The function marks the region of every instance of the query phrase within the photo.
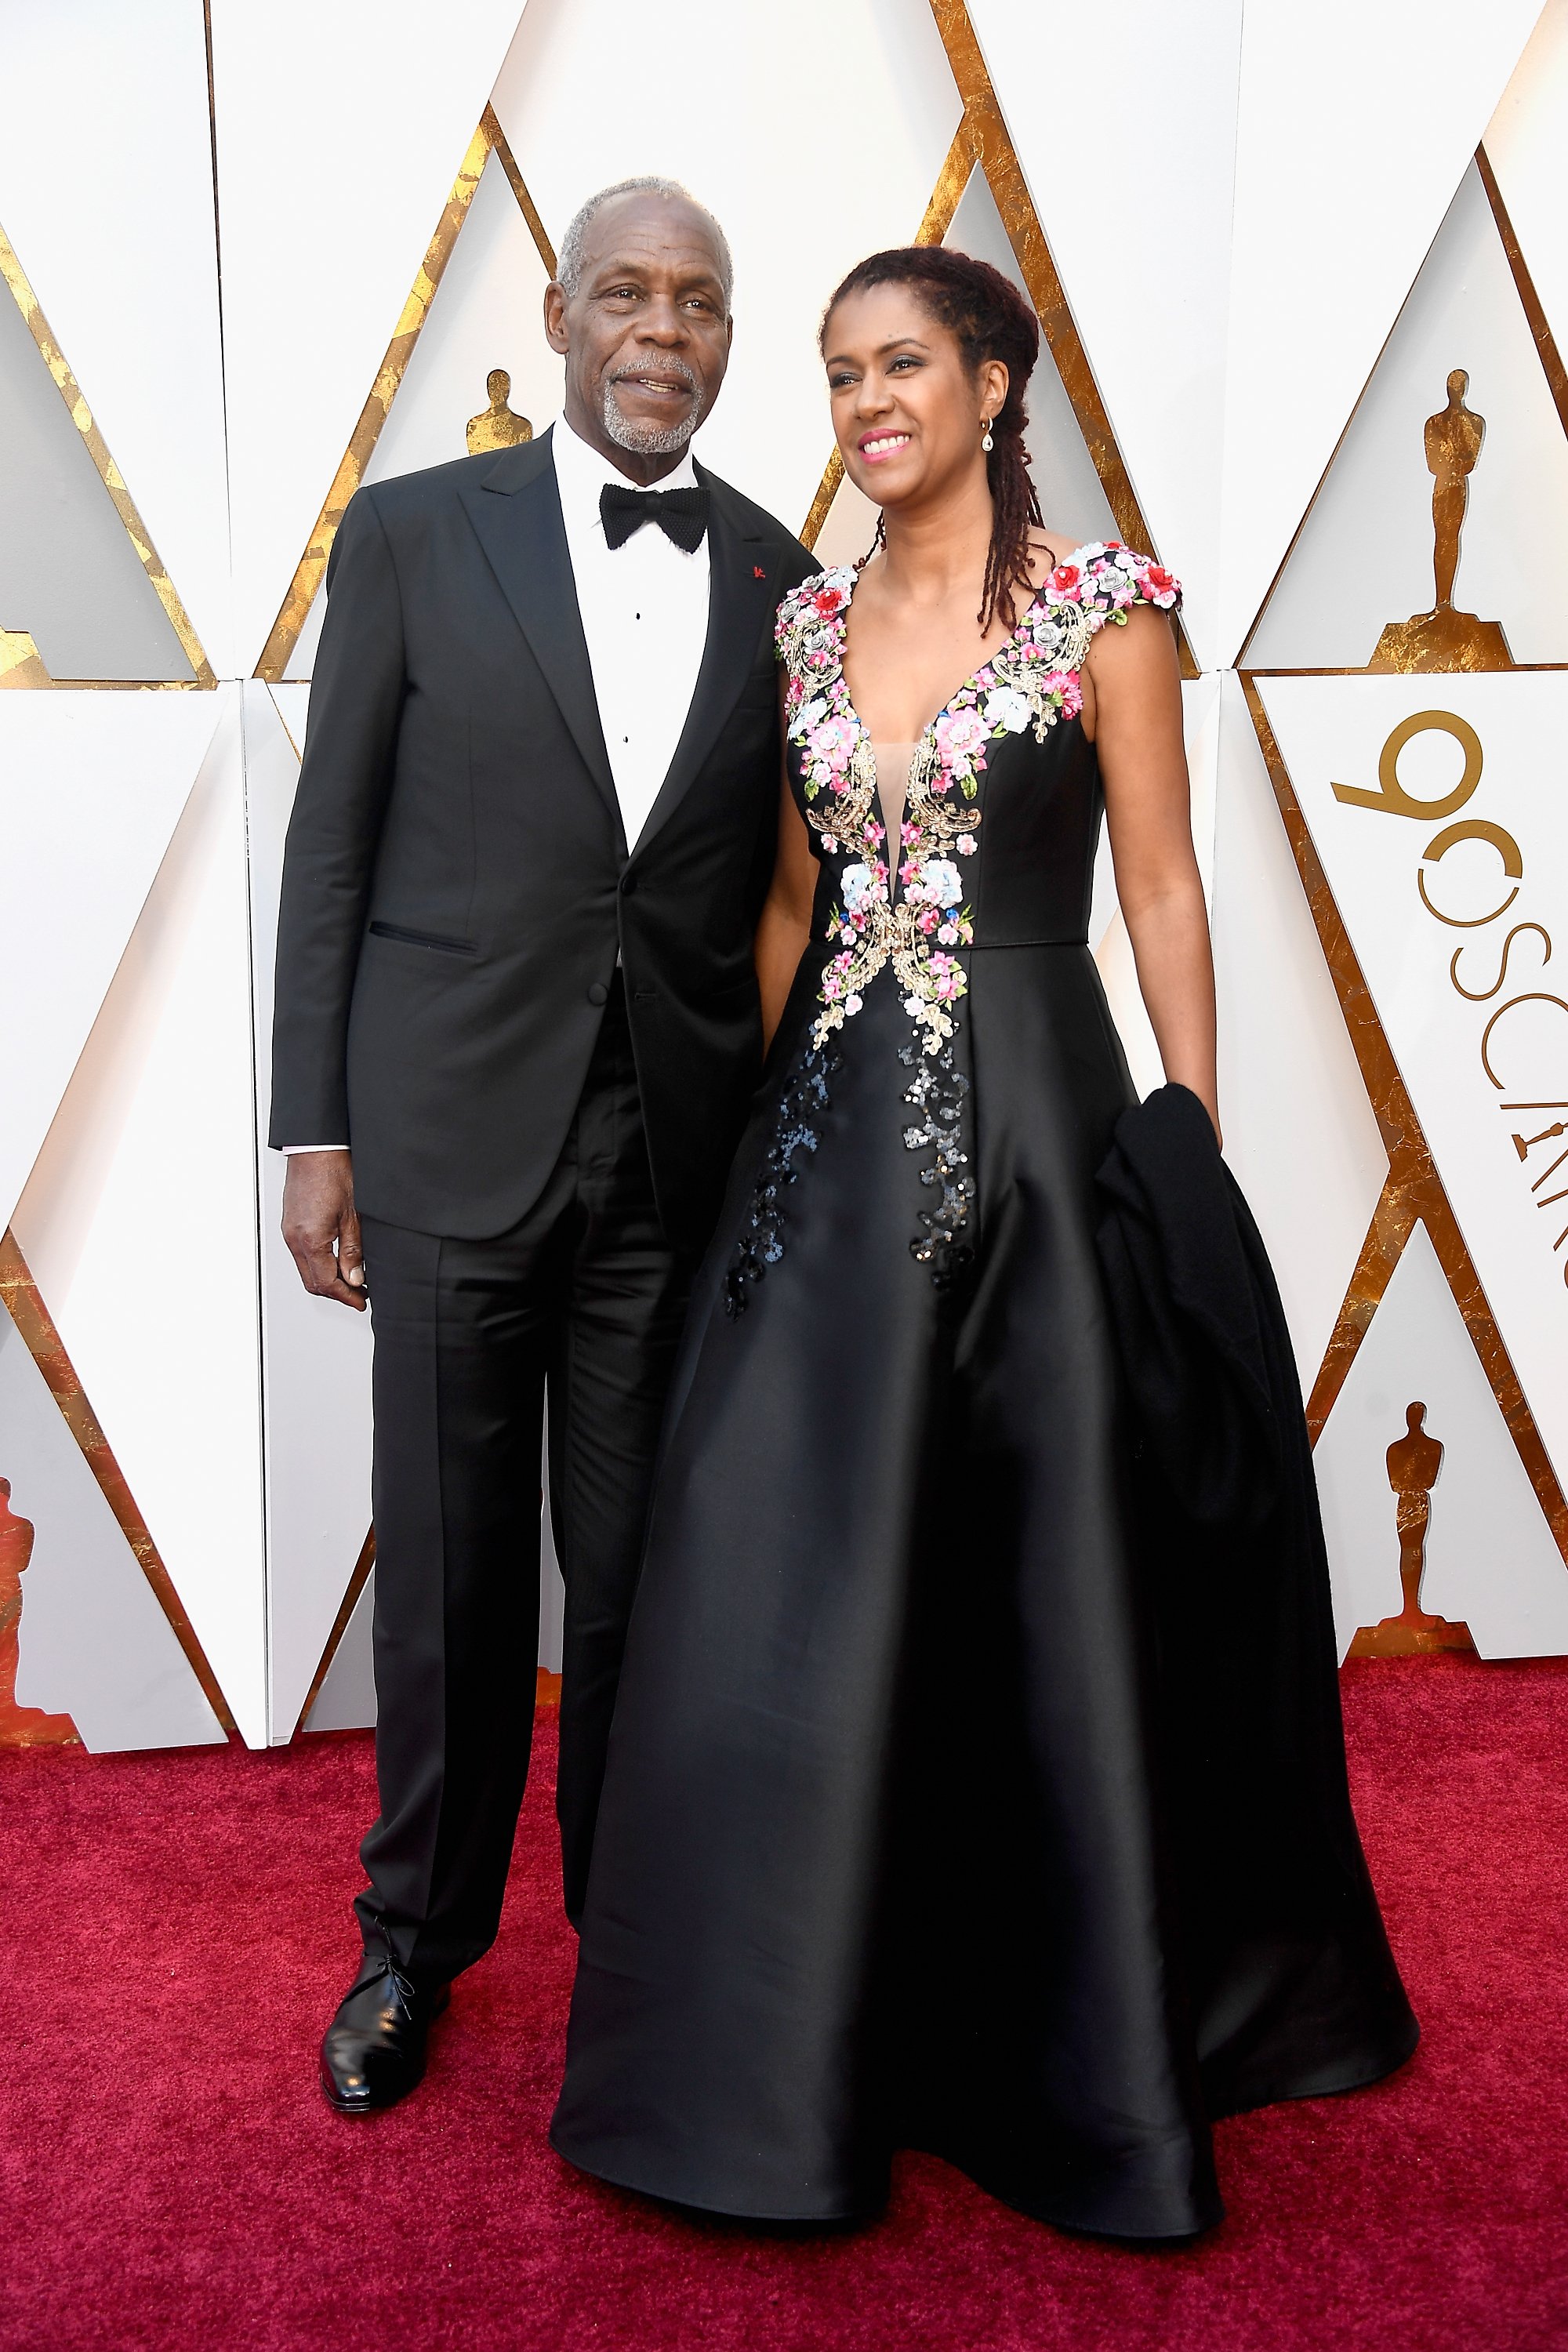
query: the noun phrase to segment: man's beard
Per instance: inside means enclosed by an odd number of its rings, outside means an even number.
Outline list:
[[[668,455],[679,452],[686,446],[700,424],[704,405],[700,384],[692,371],[680,362],[641,370],[638,373],[656,374],[681,383],[692,393],[692,404],[683,420],[665,425],[630,420],[622,411],[616,394],[616,381],[612,379],[605,384],[603,409],[604,426],[610,439],[623,448],[638,455]]]

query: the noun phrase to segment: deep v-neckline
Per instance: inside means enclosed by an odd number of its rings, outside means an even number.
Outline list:
[[[896,835],[901,846],[902,830],[913,795],[917,770],[928,744],[934,740],[936,731],[955,703],[1007,649],[1021,639],[1043,601],[1043,588],[1036,591],[1010,634],[961,680],[917,736],[910,741],[897,828],[889,820],[876,740],[859,713],[847,676],[847,630],[850,610],[867,557],[855,563],[853,584],[837,618],[838,674],[843,688],[845,708],[870,764],[874,799],[888,851],[888,892],[890,905],[899,899],[900,857],[894,846]],[[1060,563],[1071,563],[1083,550],[1077,545]],[[886,749],[903,749],[903,743],[889,740]]]
[[[1040,746],[1054,725],[1077,719],[1083,700],[1078,676],[1096,631],[1136,603],[1174,609],[1181,593],[1172,576],[1118,543],[1085,542],[1052,567],[1009,637],[958,683],[925,725],[914,747],[900,838],[889,841],[871,737],[845,677],[848,614],[864,564],[836,566],[805,583],[780,607],[776,643],[787,673],[784,699],[791,781],[820,857],[834,863],[813,1052],[862,1010],[866,992],[889,966],[914,1028],[922,1072],[938,1064],[957,1033],[955,1007],[969,990],[963,951],[975,945],[974,881],[965,884],[965,865],[981,847],[981,787],[993,747],[1030,730]]]
[[[918,753],[952,708],[958,698],[973,686],[981,672],[991,667],[1012,644],[1017,642],[1044,600],[1044,585],[1034,593],[1013,630],[988,656],[954,686],[948,697],[923,729],[912,739],[913,753]],[[861,557],[853,566],[853,583],[836,619],[837,641],[837,667],[844,692],[845,709],[856,726],[858,740],[874,749],[874,740],[859,712],[847,679],[847,666],[848,621],[860,577],[868,557]],[[1090,543],[1078,544],[1052,568],[1056,572],[1074,563]],[[916,761],[911,754],[910,774]]]

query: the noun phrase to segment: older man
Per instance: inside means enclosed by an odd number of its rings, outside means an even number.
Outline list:
[[[374,486],[353,499],[335,544],[303,769],[285,861],[279,949],[271,1142],[289,1153],[283,1229],[309,1289],[374,1314],[379,1818],[363,1843],[364,1962],[321,2045],[324,2092],[343,2113],[388,2105],[420,2079],[429,2019],[495,1936],[527,1766],[533,1709],[541,1419],[548,1390],[552,1517],[566,1589],[559,1799],[567,1912],[581,1906],[664,1392],[692,1266],[711,1226],[761,1053],[751,935],[770,873],[780,772],[772,615],[813,561],[784,526],[692,461],[689,442],[721,391],[731,348],[731,254],[718,223],[673,182],[639,178],[594,196],[567,229],[543,323],[566,368],[563,420],[535,442]]]

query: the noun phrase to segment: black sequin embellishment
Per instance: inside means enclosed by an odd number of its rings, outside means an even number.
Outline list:
[[[900,1062],[917,1071],[902,1099],[922,1114],[921,1123],[905,1128],[903,1142],[910,1152],[934,1148],[934,1162],[921,1171],[923,1185],[941,1188],[940,1205],[919,1215],[922,1233],[910,1241],[910,1253],[917,1262],[929,1266],[934,1286],[944,1289],[971,1261],[974,1253],[966,1236],[970,1213],[977,1190],[964,1146],[963,1107],[970,1087],[966,1075],[955,1066],[951,1042],[931,1057],[911,1044],[900,1048]]]
[[[733,1261],[722,1278],[725,1310],[730,1318],[738,1318],[748,1307],[748,1286],[763,1280],[768,1267],[778,1264],[784,1256],[786,1214],[781,1196],[786,1188],[797,1181],[801,1172],[793,1157],[798,1151],[816,1152],[821,1138],[815,1124],[830,1108],[829,1080],[841,1066],[842,1057],[836,1050],[808,1045],[789,1076],[779,1100],[774,1131],[752,1189],[744,1231],[735,1246]]]

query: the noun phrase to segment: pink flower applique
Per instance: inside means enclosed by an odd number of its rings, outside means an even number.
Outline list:
[[[965,982],[962,968],[952,955],[938,950],[932,951],[930,957],[930,966],[933,992],[939,1003],[950,1003],[964,992]]]
[[[941,716],[936,722],[935,734],[939,753],[945,766],[954,772],[968,768],[987,738],[987,730],[977,711],[971,707],[952,709]]]
[[[1063,715],[1069,719],[1078,715],[1082,706],[1081,678],[1078,671],[1058,669],[1048,672],[1041,681],[1042,689],[1055,698]]]

